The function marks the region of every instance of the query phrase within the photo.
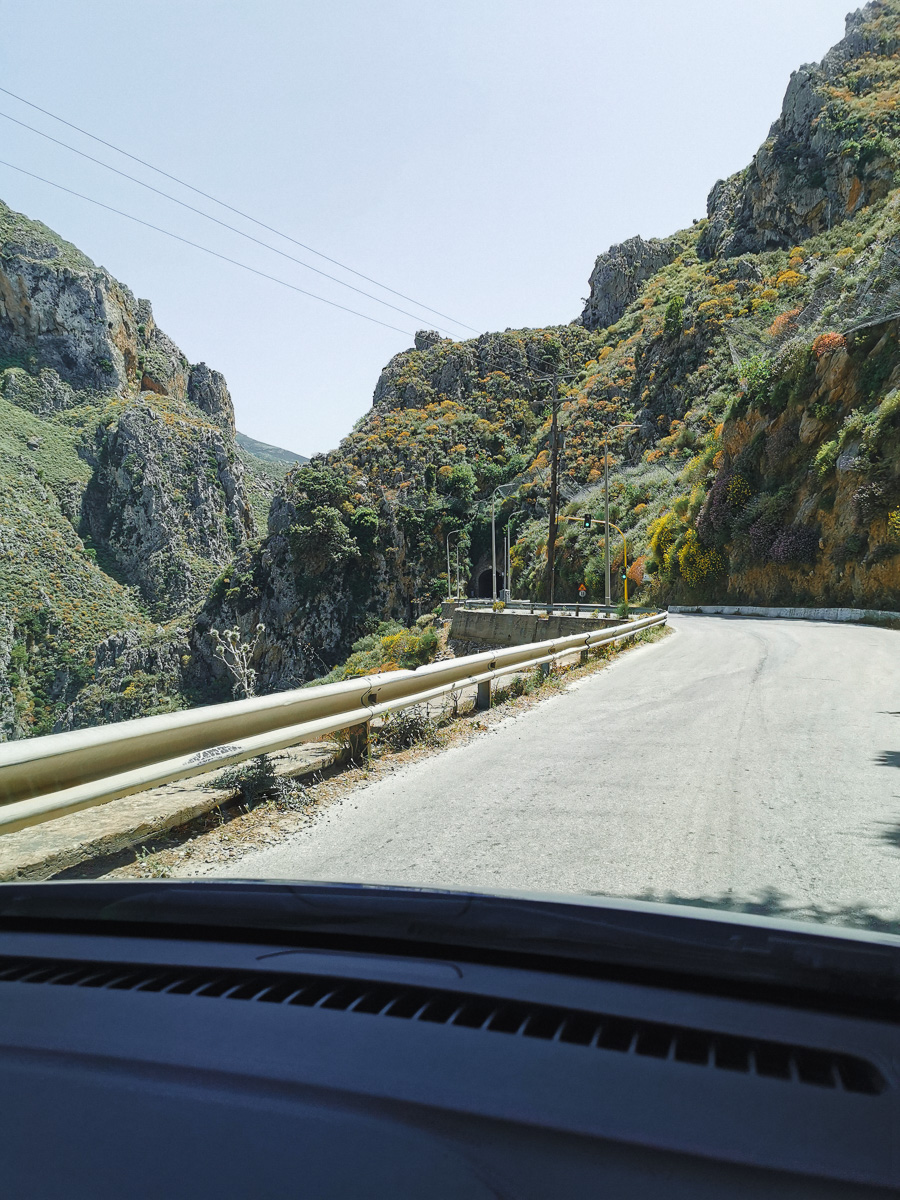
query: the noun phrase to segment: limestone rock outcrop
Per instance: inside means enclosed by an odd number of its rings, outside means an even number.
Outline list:
[[[156,616],[165,617],[200,603],[212,579],[254,530],[243,486],[243,467],[232,440],[219,425],[192,412],[189,405],[163,404],[151,393],[146,393],[119,412],[109,424],[100,423],[84,452],[94,470],[82,504],[83,530],[113,558],[122,580],[138,588]]]
[[[819,64],[805,65],[791,75],[779,117],[748,168],[713,186],[707,202],[708,224],[697,245],[702,257],[727,257],[789,247],[831,227],[887,194],[894,185],[893,147],[885,135],[872,126],[871,114],[861,101],[871,82],[867,72],[879,69],[873,55],[884,61],[900,49],[896,28],[883,23],[892,13],[888,4],[875,0],[847,17],[846,35]]]
[[[639,236],[635,236],[599,255],[589,279],[590,292],[579,322],[589,330],[604,328],[618,321],[628,307],[637,297],[648,279],[674,259],[676,251],[671,241],[653,238],[646,240]]]

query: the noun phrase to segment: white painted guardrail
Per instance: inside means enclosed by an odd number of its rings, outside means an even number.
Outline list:
[[[380,673],[340,682],[42,737],[0,744],[0,833],[7,833],[157,786],[288,747],[342,729],[364,725],[378,716],[476,685],[485,685],[504,675],[550,662],[578,651],[621,640],[667,620],[663,612],[618,626],[436,662],[416,669]]]

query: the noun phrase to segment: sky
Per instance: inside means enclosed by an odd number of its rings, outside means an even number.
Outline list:
[[[334,447],[368,409],[381,368],[423,328],[439,328],[459,339],[483,331],[567,323],[580,313],[596,254],[634,234],[664,236],[702,217],[712,183],[746,165],[778,115],[791,70],[820,58],[842,35],[849,0],[440,0],[143,0],[0,0],[0,86],[277,229],[270,233],[0,92],[0,158],[289,283],[396,327],[392,330],[342,311],[0,165],[0,199],[46,223],[152,304],[157,322],[193,362],[204,361],[226,375],[242,432],[307,455]],[[281,256],[10,122],[21,120],[276,247]],[[305,269],[286,253],[411,313],[402,314]],[[414,300],[413,305],[277,235],[286,235]]]

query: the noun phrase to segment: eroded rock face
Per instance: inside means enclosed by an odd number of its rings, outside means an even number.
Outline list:
[[[57,372],[51,368],[44,368],[35,376],[20,368],[10,368],[0,374],[0,394],[12,403],[43,417],[66,410],[83,401],[83,397],[60,378]]]
[[[313,496],[289,477],[273,503],[268,536],[259,548],[244,547],[212,592],[193,629],[189,676],[195,687],[208,691],[211,683],[230,688],[231,680],[214,656],[209,629],[239,627],[243,641],[256,644],[253,663],[260,693],[292,688],[323,674],[348,655],[352,642],[369,623],[392,618],[410,620],[409,546],[387,503],[373,500],[372,523],[347,516],[339,482],[334,489],[335,476],[323,469],[323,488]],[[255,631],[260,623],[266,627],[258,637]]]
[[[619,320],[627,308],[637,297],[648,279],[673,260],[676,252],[671,242],[654,238],[647,241],[638,236],[611,247],[597,258],[589,280],[590,293],[579,321],[588,329],[604,328]]]
[[[155,324],[149,301],[136,299],[127,287],[47,228],[0,204],[0,362],[24,367],[33,375],[41,368],[53,370],[69,387],[81,391],[124,394],[128,389],[150,390],[185,399],[189,366],[183,354]]]
[[[374,391],[373,404],[374,408],[418,407],[448,399],[458,402],[467,401],[479,383],[497,371],[525,384],[540,376],[547,376],[555,367],[548,355],[548,339],[561,338],[570,342],[577,333],[583,339],[587,335],[572,326],[561,329],[506,331],[502,333],[486,333],[462,343],[439,338],[425,340],[413,350],[400,352],[391,359],[380,375]]]
[[[185,665],[190,662],[190,649],[186,632],[179,629],[167,631],[167,635],[149,639],[141,632],[131,629],[114,634],[100,642],[96,650],[94,680],[82,689],[60,715],[54,727],[55,732],[91,727],[103,723],[132,719],[158,712],[169,711],[178,706]]]
[[[714,185],[707,200],[708,222],[697,248],[702,257],[728,257],[788,247],[829,228],[887,194],[893,184],[895,164],[887,141],[869,135],[864,112],[855,113],[852,96],[859,85],[852,70],[871,56],[890,58],[900,47],[900,39],[885,34],[879,19],[889,12],[889,5],[876,0],[847,17],[847,34],[818,65],[805,65],[791,75],[780,115],[748,168]]]
[[[192,367],[188,381],[188,399],[210,417],[229,429],[234,430],[234,409],[224,376],[219,372],[211,369],[203,362]]]
[[[87,415],[80,452],[94,472],[82,495],[66,495],[65,512],[80,535],[90,538],[100,557],[121,580],[138,588],[158,618],[167,618],[201,602],[209,583],[253,531],[241,462],[236,452],[233,405],[223,376],[202,363],[191,367],[183,353],[155,322],[149,301],[136,299],[127,288],[52,231],[0,204],[0,394],[8,401],[48,421],[64,410],[83,407]]]
[[[82,501],[82,523],[96,545],[106,548],[126,582],[138,587],[157,615],[171,615],[200,602],[212,579],[254,530],[243,486],[243,467],[229,431],[191,411],[189,404],[164,404],[151,393],[144,393],[107,425],[101,424],[85,452],[95,470]]]

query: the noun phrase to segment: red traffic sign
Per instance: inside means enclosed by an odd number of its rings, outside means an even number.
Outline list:
[[[579,597],[582,598],[587,595],[587,590],[585,585],[583,582],[579,587],[578,592],[579,590]]]

